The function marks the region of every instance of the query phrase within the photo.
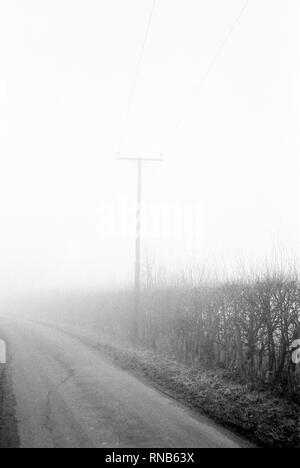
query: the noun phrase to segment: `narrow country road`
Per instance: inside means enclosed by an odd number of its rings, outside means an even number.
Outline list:
[[[195,414],[187,408],[141,382],[137,378],[107,362],[99,353],[66,333],[49,327],[24,320],[20,321],[1,319],[1,331],[5,334],[11,358],[12,385],[16,403],[15,409],[20,448],[50,448],[137,447],[173,448],[188,447],[246,447],[246,442],[210,421],[206,418]]]

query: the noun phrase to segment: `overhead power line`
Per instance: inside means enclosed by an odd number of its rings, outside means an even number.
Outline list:
[[[226,34],[224,38],[218,47],[216,51],[208,65],[206,70],[199,81],[198,86],[203,84],[207,79],[214,67],[216,62],[224,49],[241,19],[245,12],[249,4],[249,0],[247,0],[242,7],[234,21],[231,25]],[[178,129],[183,121],[182,115],[178,120],[175,128]],[[184,110],[188,110],[190,106],[188,103]]]
[[[149,15],[147,23],[145,32],[142,43],[136,69],[133,80],[129,95],[126,111],[125,111],[121,128],[120,136],[118,144],[117,151],[119,151],[123,136],[123,124],[126,117],[130,114],[136,91],[140,75],[146,47],[148,40],[151,28],[154,13],[156,6],[157,0],[152,0],[152,4]]]
[[[153,0],[152,5],[149,16],[143,41],[140,53],[138,60],[136,71],[133,82],[130,94],[129,96],[127,112],[129,113],[133,102],[141,70],[141,68],[143,61],[145,51],[148,40],[149,35],[151,28],[154,11],[156,6],[157,0]]]

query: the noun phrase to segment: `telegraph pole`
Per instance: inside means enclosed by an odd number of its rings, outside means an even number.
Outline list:
[[[135,272],[134,295],[134,302],[133,333],[133,337],[136,341],[138,339],[139,327],[139,314],[140,304],[141,282],[141,225],[142,203],[142,173],[143,163],[148,162],[161,162],[163,157],[157,158],[127,157],[122,157],[118,156],[118,160],[135,162],[137,166],[137,188],[136,211],[136,229],[135,252]]]

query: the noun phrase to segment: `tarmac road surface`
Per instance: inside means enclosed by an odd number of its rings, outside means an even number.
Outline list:
[[[18,438],[18,446],[22,448],[92,448],[96,447],[123,448],[129,447],[141,448],[154,447],[152,448],[243,447],[248,446],[247,442],[182,405],[110,363],[98,352],[66,332],[30,321],[5,319],[1,319],[1,330],[5,335],[11,359],[12,388],[15,396],[15,410]]]

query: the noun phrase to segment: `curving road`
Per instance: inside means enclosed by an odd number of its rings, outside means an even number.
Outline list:
[[[14,321],[1,319],[1,327],[8,341],[8,345],[12,359],[11,365],[13,389],[16,402],[16,414],[20,448],[51,448],[136,447],[174,448],[219,447],[245,447],[247,443],[229,432],[217,426],[206,418],[195,414],[190,410],[140,381],[135,377],[109,363],[100,354],[67,333],[42,325],[27,321]]]

